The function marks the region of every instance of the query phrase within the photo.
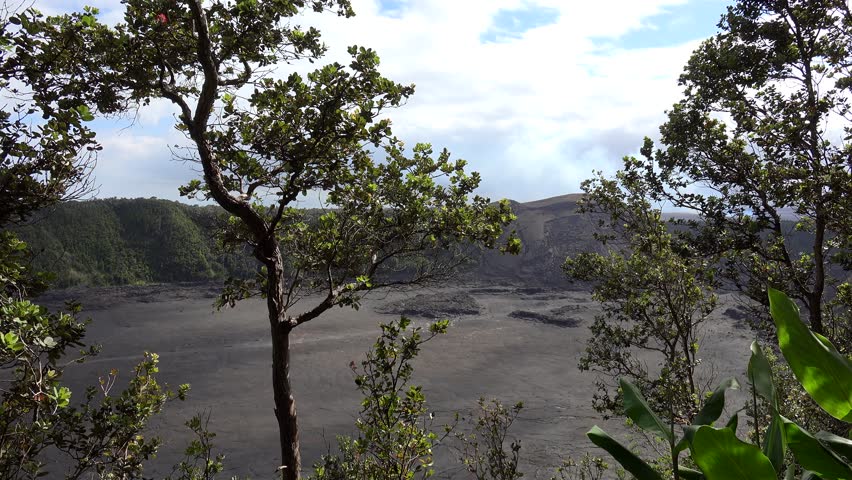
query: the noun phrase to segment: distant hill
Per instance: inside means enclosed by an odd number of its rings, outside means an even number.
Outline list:
[[[219,280],[231,276],[247,277],[253,274],[258,264],[247,254],[222,254],[210,234],[222,210],[215,206],[194,206],[160,199],[106,199],[64,203],[42,213],[28,225],[17,228],[19,235],[28,242],[35,253],[35,268],[56,273],[56,287],[80,285],[91,286],[204,281]],[[518,219],[513,226],[523,243],[523,252],[516,257],[489,251],[464,276],[467,280],[545,285],[565,283],[560,267],[566,255],[599,248],[592,236],[593,224],[589,217],[576,212],[576,203],[581,195],[573,194],[525,203],[511,202]]]
[[[35,267],[56,273],[56,287],[80,285],[90,286],[209,281],[224,279],[229,276],[250,277],[258,268],[257,263],[247,252],[222,254],[211,235],[217,222],[222,220],[223,211],[217,206],[194,206],[160,199],[107,199],[64,203],[44,212],[30,224],[16,229],[36,254]],[[495,251],[483,251],[475,265],[461,274],[464,281],[521,284],[533,286],[570,286],[560,268],[566,256],[588,251],[603,251],[593,235],[598,228],[595,216],[577,213],[577,203],[582,194],[570,194],[526,203],[510,202],[518,218],[509,228],[515,230],[522,241],[522,253],[516,256],[503,255]],[[808,233],[794,231],[794,221],[787,221],[785,227],[789,234],[789,247],[794,251],[807,250],[810,240]]]
[[[532,285],[566,286],[570,284],[562,272],[561,267],[567,256],[585,252],[605,253],[604,249],[594,237],[594,233],[602,228],[598,226],[599,215],[583,214],[577,212],[577,202],[582,198],[582,194],[569,194],[525,203],[512,202],[512,207],[518,218],[510,228],[514,228],[522,240],[523,250],[519,256],[508,256],[493,252],[485,252],[483,259],[473,272],[477,280],[500,279]],[[802,252],[811,249],[813,238],[809,233],[797,231],[795,217],[789,214],[782,222],[788,247],[791,252]],[[664,213],[663,219],[674,219],[699,220],[698,215],[686,212]],[[842,277],[838,270],[835,275]]]
[[[231,275],[245,277],[253,274],[258,264],[247,254],[222,254],[211,237],[217,218],[221,218],[222,210],[215,206],[192,206],[176,202],[156,199],[107,199],[59,204],[31,224],[19,229],[21,235],[37,253],[36,267],[57,273],[56,286],[87,285],[114,285],[159,282],[165,283],[219,280]],[[593,238],[598,221],[590,215],[576,212],[580,194],[570,194],[526,203],[510,202],[518,218],[511,226],[522,240],[523,248],[520,255],[514,256],[488,251],[482,253],[476,265],[463,273],[463,280],[508,283],[541,286],[568,285],[560,267],[567,256],[586,251],[601,251],[601,245]],[[794,226],[792,220],[789,224],[791,248],[794,252],[808,247],[808,234],[792,232]]]
[[[35,254],[35,267],[57,274],[54,285],[61,287],[81,284],[87,286],[204,281],[224,278],[229,275],[250,276],[256,267],[255,260],[244,254],[223,254],[216,246],[210,232],[221,210],[212,206],[193,206],[159,199],[107,199],[64,203],[42,213],[27,225],[16,229],[21,237],[29,243]]]
[[[538,285],[563,285],[567,283],[561,268],[566,256],[588,251],[601,251],[600,246],[593,236],[598,225],[591,215],[577,213],[577,201],[583,196],[580,194],[571,194],[525,203],[511,202],[513,210],[518,218],[509,229],[515,229],[522,242],[523,250],[518,256],[502,255],[496,252],[486,252],[473,273],[477,280],[500,280]]]

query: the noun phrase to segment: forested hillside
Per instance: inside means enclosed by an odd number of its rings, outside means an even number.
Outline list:
[[[61,287],[80,285],[100,286],[155,282],[187,282],[223,279],[229,276],[250,276],[257,267],[256,260],[248,254],[223,253],[213,237],[217,221],[222,221],[222,210],[215,206],[194,206],[158,199],[108,199],[65,203],[44,211],[26,226],[19,228],[20,236],[33,247],[36,268],[56,274],[54,285]],[[592,236],[595,225],[587,215],[577,213],[577,195],[567,195],[528,203],[511,202],[518,219],[511,226],[524,243],[520,255],[504,255],[494,251],[485,252],[476,263],[460,273],[461,279],[471,281],[483,280],[534,285],[556,285],[566,281],[559,268],[566,255],[598,248]]]
[[[107,199],[65,203],[44,211],[27,225],[18,229],[21,237],[33,247],[36,268],[56,274],[54,285],[61,287],[84,285],[92,286],[220,280],[229,276],[244,277],[251,276],[257,267],[257,261],[247,253],[224,253],[213,238],[217,222],[221,222],[223,213],[218,206],[194,206],[160,199]],[[568,282],[560,267],[566,256],[583,252],[604,251],[592,235],[599,227],[591,215],[576,212],[579,195],[571,194],[527,203],[511,202],[518,219],[508,228],[515,230],[522,243],[520,255],[504,255],[495,251],[485,251],[480,255],[474,254],[475,262],[460,273],[460,280],[498,282],[536,286],[567,286]],[[789,248],[797,253],[805,248],[808,234],[794,231],[793,222],[788,222]]]
[[[159,282],[179,282],[221,279],[230,275],[239,276],[250,275],[256,267],[255,261],[248,255],[222,252],[211,235],[212,228],[221,212],[216,206],[192,206],[170,201],[154,199],[108,199],[61,204],[41,213],[39,217],[19,229],[19,235],[33,247],[35,267],[56,274],[54,285],[61,287],[75,285],[108,285]]]

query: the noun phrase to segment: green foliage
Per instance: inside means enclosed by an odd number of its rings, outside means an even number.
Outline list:
[[[356,421],[358,438],[338,437],[339,455],[328,455],[315,465],[315,480],[347,480],[355,478],[369,480],[428,478],[433,475],[432,449],[442,438],[432,430],[433,415],[426,406],[426,399],[421,386],[410,384],[414,369],[412,362],[423,344],[440,334],[447,333],[448,321],[441,321],[431,324],[425,337],[421,327],[413,327],[409,319],[402,317],[399,321],[380,325],[382,333],[358,369],[353,362],[351,367],[356,374],[355,384],[363,396],[359,417]]]
[[[315,315],[335,304],[357,305],[357,291],[401,281],[397,273],[404,271],[409,283],[445,276],[459,260],[459,255],[422,255],[423,251],[448,250],[460,243],[492,248],[513,217],[506,201],[492,206],[487,199],[472,195],[480,181],[478,174],[465,172],[465,161],[451,161],[446,150],[435,158],[429,144],[417,144],[408,158],[382,112],[401,105],[413,92],[413,87],[392,82],[378,73],[379,58],[373,50],[350,46],[351,64],[329,64],[304,75],[294,73],[277,80],[266,75],[263,67],[304,58],[314,61],[326,51],[315,28],[304,31],[288,20],[308,8],[352,16],[351,4],[344,0],[231,4],[217,1],[207,5],[188,0],[163,5],[149,0],[127,1],[125,22],[112,29],[100,29],[90,45],[91,55],[101,60],[98,70],[108,70],[116,96],[126,102],[165,98],[181,108],[178,125],[195,144],[204,173],[203,181],[196,180],[181,188],[182,195],[216,200],[234,218],[222,236],[227,244],[248,245],[276,279],[252,285],[262,295],[293,293],[330,276],[323,284],[331,299],[319,306]],[[323,192],[331,210],[310,227],[290,205],[308,192]],[[516,238],[510,237],[504,249],[517,252],[519,244]],[[102,105],[101,112],[120,111],[125,104]],[[247,98],[235,94],[244,86],[255,87]],[[280,299],[285,311],[295,298]],[[221,121],[209,122],[214,112],[222,117]],[[386,282],[374,281],[385,272]],[[383,151],[384,162],[374,158]],[[63,16],[53,22],[69,21]]]
[[[468,433],[456,432],[455,436],[461,445],[459,451],[460,459],[466,470],[477,480],[514,480],[524,477],[518,466],[521,443],[518,439],[508,440],[508,431],[523,408],[523,403],[517,403],[508,409],[494,398],[490,402],[481,397],[477,404],[478,408],[474,417],[466,418],[459,415],[456,419],[468,425]]]
[[[771,340],[776,331],[768,310],[767,287],[784,290],[806,310],[811,330],[831,341],[840,356],[852,354],[852,292],[848,279],[852,241],[852,173],[848,164],[850,124],[848,117],[852,71],[849,67],[852,14],[846,2],[831,0],[803,1],[744,0],[733,2],[719,23],[720,32],[702,43],[691,56],[679,81],[684,88],[683,97],[667,112],[668,119],[660,128],[659,145],[646,138],[638,157],[627,157],[614,179],[596,178],[585,184],[590,205],[614,219],[615,233],[604,240],[617,240],[619,227],[628,233],[656,227],[655,220],[633,214],[627,201],[635,195],[650,205],[664,205],[691,213],[669,221],[670,247],[686,264],[703,265],[700,284],[725,285],[741,291],[748,300],[749,321]],[[837,434],[844,428],[818,406],[780,362],[773,366],[780,387],[772,400],[753,399],[751,407],[759,424],[772,424],[772,438],[777,439],[778,423],[771,420],[776,410],[809,427],[830,428]],[[666,396],[651,392],[642,372],[621,353],[631,344],[610,333],[621,333],[615,326],[599,326],[597,335],[617,343],[610,353],[603,344],[589,359],[603,359],[611,368],[601,368],[598,361],[586,364],[633,380],[652,405]],[[649,279],[627,274],[622,290]],[[604,397],[614,411],[618,406],[611,397]],[[639,330],[631,338],[644,338]]]
[[[565,459],[560,466],[556,470],[556,475],[549,480],[603,480],[610,467],[602,458],[593,456],[589,453],[585,453],[578,462],[572,458]],[[622,479],[626,476],[621,469],[615,471],[618,479]]]
[[[175,202],[144,200],[137,200],[133,202],[121,201],[114,201],[112,207],[121,222],[122,234],[129,250],[142,253],[142,260],[156,276],[156,281],[171,282],[214,278],[214,273],[207,259],[216,255],[208,232],[194,220],[192,213],[194,209],[185,207]]]
[[[27,246],[7,230],[0,233],[0,367],[4,372],[4,387],[0,393],[0,473],[4,479],[28,479],[46,476],[70,479],[86,478],[119,479],[141,478],[145,463],[156,454],[161,440],[144,434],[148,423],[172,399],[185,399],[189,386],[181,385],[173,393],[157,381],[159,357],[147,352],[129,377],[125,389],[118,391],[119,372],[114,369],[100,378],[97,387],[89,387],[83,392],[73,392],[62,382],[66,368],[98,353],[98,347],[86,347],[83,342],[87,321],[79,320],[80,305],[70,304],[65,311],[51,312],[29,300],[28,294],[44,290],[40,277],[29,273]],[[210,461],[210,440],[212,436],[198,418],[189,423],[200,439],[187,449],[187,459],[176,468],[180,479],[211,480],[221,469],[221,458]],[[198,467],[203,460],[205,468]]]
[[[597,426],[594,426],[587,434],[592,443],[605,450],[613,456],[621,465],[629,473],[639,480],[659,480],[662,478],[658,472],[644,461],[638,456],[622,445]]]
[[[172,393],[157,382],[159,356],[148,352],[130,375],[125,389],[114,388],[120,372],[113,370],[99,380],[99,387],[89,387],[84,393],[71,391],[62,381],[67,367],[97,353],[98,348],[82,344],[87,322],[78,318],[80,306],[73,303],[54,313],[30,300],[45,289],[48,276],[32,269],[32,253],[14,233],[5,229],[9,223],[18,223],[62,199],[72,198],[88,191],[87,176],[95,152],[99,149],[93,134],[83,123],[93,120],[92,105],[102,111],[118,109],[119,98],[106,78],[111,75],[100,68],[104,62],[84,51],[106,30],[95,19],[98,10],[88,7],[81,13],[46,19],[32,8],[19,12],[4,9],[0,37],[0,89],[8,101],[0,113],[0,321],[0,368],[3,372],[3,387],[0,391],[0,476],[5,479],[62,478],[141,479],[144,463],[155,455],[160,439],[143,434],[148,422],[170,399],[184,399],[190,386],[182,385]]]
[[[639,392],[637,388],[629,382],[621,379],[620,383],[623,399],[625,414],[641,429],[652,432],[662,437],[670,443],[674,442],[672,431],[654,412]]]
[[[834,417],[848,423],[852,423],[852,362],[838,352],[826,338],[810,331],[800,320],[798,306],[782,293],[773,289],[769,289],[770,308],[777,328],[779,345],[792,370],[805,389],[818,404]]]
[[[91,191],[88,179],[99,147],[92,131],[85,123],[93,119],[90,107],[113,108],[116,100],[109,87],[97,82],[103,74],[91,67],[95,65],[83,51],[100,27],[91,21],[97,12],[93,9],[60,18],[46,19],[32,8],[19,11],[5,8],[0,33],[0,89],[6,101],[0,115],[0,226],[22,221],[35,212],[60,200],[79,197]]]
[[[846,2],[834,0],[740,0],[731,5],[719,23],[720,33],[703,42],[693,53],[680,79],[685,95],[668,112],[668,119],[660,128],[659,148],[646,138],[639,158],[625,158],[623,176],[647,184],[651,199],[695,213],[698,217],[675,220],[679,238],[693,255],[712,258],[722,255],[718,273],[753,300],[754,324],[769,328],[766,295],[767,285],[787,292],[806,308],[812,330],[830,339],[842,353],[850,351],[848,306],[835,301],[838,286],[848,283],[847,275],[839,268],[849,256],[852,210],[852,172],[848,167],[849,136],[850,40],[852,36],[852,14]]]
[[[725,402],[725,395],[728,390],[734,390],[739,388],[739,383],[733,378],[728,378],[720,383],[712,393],[705,401],[703,406],[693,420],[693,425],[711,425],[719,419],[723,413]]]
[[[52,283],[59,287],[78,285],[97,286],[161,282],[213,281],[228,278],[242,279],[254,276],[256,266],[246,251],[223,250],[209,230],[224,221],[222,211],[215,207],[197,207],[163,200],[147,199],[109,199],[61,204],[40,214],[36,221],[14,228],[36,253],[32,267],[52,272],[55,279]]]
[[[2,286],[1,294],[12,296],[24,297],[37,295],[46,289],[46,275],[35,273],[29,268],[32,260],[32,256],[27,244],[18,238],[14,233],[4,230],[0,232],[0,286]]]
[[[428,478],[434,474],[433,449],[451,433],[459,443],[458,454],[464,468],[477,479],[516,480],[523,476],[518,467],[520,444],[518,440],[508,441],[508,431],[523,407],[520,403],[508,409],[495,400],[488,402],[480,398],[476,414],[470,418],[457,414],[455,423],[444,427],[440,436],[432,427],[434,416],[427,409],[425,396],[420,386],[412,385],[413,362],[423,344],[447,331],[448,321],[440,321],[430,325],[426,337],[421,327],[413,327],[409,319],[402,317],[398,322],[380,325],[383,332],[358,368],[354,362],[349,366],[356,372],[355,382],[363,397],[360,414],[356,422],[357,438],[338,436],[338,454],[325,456],[314,467],[316,480],[339,480],[366,479],[370,480]],[[456,431],[460,422],[468,426],[468,432]]]
[[[797,462],[802,468],[815,474],[825,479],[845,479],[852,478],[852,465],[849,461],[850,459],[841,457],[838,453],[834,452],[829,445],[819,441],[812,435],[794,423],[782,417],[785,443],[793,453]]]
[[[702,426],[696,431],[691,445],[692,456],[707,480],[721,480],[735,478],[742,479],[773,480],[777,477],[769,458],[763,455],[759,447],[739,440],[731,429],[727,428],[718,429],[707,426]]]
[[[35,252],[34,267],[48,270],[55,274],[57,287],[81,284],[93,285],[133,283],[150,279],[150,272],[138,253],[129,249],[122,235],[122,226],[119,218],[105,201],[71,203],[54,207],[47,217],[17,230],[24,239],[30,243]]]
[[[391,130],[387,110],[401,106],[413,93],[413,86],[395,83],[378,73],[379,55],[365,47],[349,46],[349,64],[331,63],[303,75],[292,71],[270,76],[268,68],[300,59],[318,60],[326,50],[316,29],[297,27],[291,19],[305,10],[354,15],[349,0],[304,0],[263,2],[126,0],[124,21],[113,28],[99,28],[87,54],[101,61],[89,71],[108,72],[108,84],[122,101],[147,103],[152,99],[167,99],[179,109],[176,128],[186,133],[194,148],[191,155],[200,162],[204,180],[190,182],[179,190],[183,196],[213,200],[232,216],[222,233],[222,242],[248,249],[265,268],[265,278],[231,282],[219,304],[231,304],[247,296],[261,295],[267,298],[273,339],[273,388],[282,442],[282,463],[285,479],[296,480],[301,470],[294,402],[289,383],[289,356],[286,352],[291,329],[316,318],[333,306],[358,306],[361,291],[394,285],[419,283],[446,277],[464,256],[457,253],[458,244],[493,248],[513,216],[506,201],[495,205],[474,194],[480,183],[479,175],[465,172],[465,161],[451,161],[445,150],[435,158],[429,144],[417,144],[409,156]],[[298,199],[309,194],[324,194],[328,210],[309,228],[292,207]],[[296,316],[288,310],[299,300],[322,289],[323,297],[314,307]],[[122,110],[125,105],[99,105],[103,114]],[[509,237],[506,250],[517,251],[518,241]],[[444,255],[423,255],[428,251],[442,251]]]
[[[751,413],[754,423],[754,440],[756,445],[762,445],[762,452],[769,458],[777,473],[783,468],[786,447],[783,437],[778,396],[776,390],[771,363],[756,341],[751,344],[752,354],[749,361],[747,372],[751,386],[752,400],[752,408]],[[760,438],[760,422],[762,413],[758,406],[758,395],[768,404],[770,422],[762,444]]]
[[[302,290],[302,296],[317,292],[330,295],[333,304],[357,306],[362,292],[392,285],[435,282],[456,274],[469,260],[472,247],[495,248],[503,227],[515,218],[506,201],[493,205],[485,198],[470,195],[479,184],[479,175],[465,173],[463,160],[452,160],[446,150],[435,156],[429,144],[415,145],[413,158],[406,157],[399,146],[388,146],[386,162],[376,164],[369,158],[357,159],[350,168],[335,173],[336,185],[329,189],[327,199],[331,209],[313,219],[308,216],[313,213],[288,209],[277,233],[280,248],[286,253],[288,292]],[[294,295],[287,303],[299,298]]]
[[[580,361],[580,369],[602,373],[605,379],[597,381],[598,390],[593,405],[599,412],[619,414],[622,410],[613,387],[604,380],[622,377],[629,378],[647,398],[652,399],[652,408],[669,421],[674,418],[679,423],[689,423],[697,411],[702,393],[697,371],[700,327],[715,306],[716,297],[710,290],[715,281],[704,260],[690,258],[682,254],[663,220],[661,211],[652,207],[647,198],[649,194],[646,186],[632,178],[620,173],[616,181],[599,177],[582,183],[585,196],[580,205],[583,212],[597,214],[601,226],[609,226],[608,235],[595,235],[608,250],[607,254],[583,253],[567,259],[563,267],[570,279],[593,282],[593,298],[602,303],[602,314],[596,316],[586,350]],[[659,366],[659,373],[650,373],[646,361],[638,358],[639,353],[650,356]]]
[[[65,473],[66,479],[96,474],[101,478],[133,478],[141,473],[144,462],[156,452],[160,440],[141,435],[149,419],[161,411],[164,404],[172,398],[183,398],[189,386],[183,386],[175,395],[163,389],[156,380],[158,356],[148,353],[130,378],[127,388],[116,395],[112,390],[119,372],[113,370],[108,377],[101,379],[100,390],[93,387],[87,390],[79,406],[72,405],[73,394],[61,381],[72,349],[81,346],[86,324],[77,318],[79,307],[71,305],[67,312],[52,313],[43,307],[31,303],[21,292],[27,291],[25,266],[1,260],[3,274],[0,295],[0,364],[8,374],[0,398],[0,468],[5,479],[32,478],[51,472],[46,462],[48,452],[55,461],[57,452],[70,461]],[[0,251],[22,252],[24,246],[5,231]],[[77,362],[97,352],[96,347],[80,350]]]
[[[754,391],[766,400],[777,410],[778,402],[770,363],[757,342],[753,342],[750,347],[752,352],[748,366],[748,376]]]
[[[193,433],[195,437],[187,446],[184,452],[185,458],[174,467],[172,474],[168,476],[165,480],[213,480],[224,468],[223,461],[225,457],[223,454],[213,454],[214,447],[212,442],[216,434],[209,431],[208,427],[210,416],[210,411],[196,415],[185,424]],[[232,480],[237,478],[232,476]]]
[[[770,364],[757,345],[753,344],[749,372],[754,396],[763,396],[770,403],[772,419],[761,446],[759,435],[755,445],[736,438],[736,421],[723,428],[717,428],[710,425],[695,425],[684,428],[684,448],[688,448],[692,459],[701,471],[692,472],[682,468],[676,468],[675,478],[735,479],[774,479],[784,471],[785,449],[791,451],[796,463],[786,465],[788,478],[793,478],[797,465],[807,471],[803,478],[814,475],[824,479],[852,479],[852,466],[849,455],[852,450],[852,440],[825,432],[812,435],[799,425],[781,415],[776,408],[776,387],[773,382]],[[831,343],[809,330],[801,320],[795,304],[783,293],[770,289],[769,299],[773,317],[779,329],[779,347],[798,376],[808,391],[820,397],[819,404],[835,411],[847,397],[847,387],[852,378],[852,369],[843,370],[844,364],[831,355],[836,351]],[[593,442],[607,451],[637,478],[660,478],[647,463],[595,426],[587,435]],[[643,398],[628,382],[623,380],[626,410],[632,420],[643,429],[665,436]],[[721,412],[717,402],[708,401],[704,408]],[[722,391],[733,384],[724,382],[717,391]],[[672,460],[677,467],[678,450]],[[844,418],[847,426],[852,422]],[[704,417],[703,412],[695,418]]]
[[[763,351],[771,366],[771,373],[778,402],[777,411],[785,417],[793,420],[802,427],[811,432],[829,431],[838,434],[842,434],[848,430],[848,425],[832,416],[820,407],[808,393],[798,380],[787,362],[775,346],[766,346]],[[770,402],[757,393],[757,406],[755,410],[751,401],[746,410],[748,415],[752,418],[756,417],[757,427],[763,428],[773,422],[773,408]]]
[[[693,470],[680,464],[680,453],[693,442],[696,432],[718,420],[724,408],[725,391],[739,388],[739,384],[733,378],[723,381],[705,401],[702,407],[695,416],[691,425],[683,427],[683,435],[678,439],[675,435],[675,423],[670,421],[667,425],[655,414],[636,386],[624,379],[620,380],[624,409],[629,419],[638,427],[659,437],[668,444],[670,466],[676,478],[693,478],[696,474]],[[606,450],[616,458],[626,470],[638,478],[662,478],[659,471],[608,435],[597,426],[587,433],[593,443]],[[736,424],[734,419],[734,429]]]

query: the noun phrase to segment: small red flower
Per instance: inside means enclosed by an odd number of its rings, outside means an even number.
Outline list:
[[[168,22],[168,18],[165,13],[160,13],[156,15],[156,19],[159,23],[163,24],[167,24]]]

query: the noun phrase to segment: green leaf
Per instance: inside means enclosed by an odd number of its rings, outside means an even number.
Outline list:
[[[729,389],[739,389],[739,383],[733,378],[728,378],[719,384],[694,419],[692,425],[712,425],[721,415],[724,409],[725,403],[725,392]]]
[[[777,403],[771,367],[768,361],[758,343],[755,340],[751,345],[752,354],[749,361],[747,373],[750,380],[757,394],[769,402],[773,409],[777,410]]]
[[[776,480],[776,474],[771,462],[760,450],[757,446],[743,442],[736,437],[733,431],[727,428],[717,429],[707,426],[701,426],[694,435],[692,450],[692,458],[701,469],[708,480]]]
[[[8,332],[0,337],[7,348],[8,348],[14,352],[18,352],[24,349],[25,345],[21,342],[19,337],[16,333],[12,332]]]
[[[700,471],[678,465],[678,472],[680,477],[687,480],[704,480],[705,478],[704,474]]]
[[[796,460],[803,468],[816,474],[825,480],[842,479],[852,479],[852,468],[836,454],[827,448],[809,433],[788,419],[781,417],[786,443],[795,456]]]
[[[644,398],[635,386],[625,379],[620,379],[620,384],[623,394],[623,401],[626,413],[631,420],[638,426],[644,430],[654,432],[658,434],[663,438],[673,444],[673,439],[671,430],[668,425],[664,424],[649,406]]]
[[[675,452],[680,452],[691,447],[695,433],[701,425],[689,425],[683,427],[684,436],[680,441],[675,448]],[[739,410],[730,417],[725,426],[735,432],[737,431]]]
[[[779,415],[775,413],[764,437],[764,444],[762,450],[765,455],[769,458],[776,471],[780,473],[784,465],[785,450],[786,451],[782,428],[782,422]]]
[[[618,461],[621,466],[638,480],[662,480],[662,478],[654,469],[628,449],[612,438],[608,434],[595,425],[587,434],[588,438],[597,446],[604,449]]]
[[[91,121],[95,119],[94,115],[91,112],[88,106],[84,105],[79,105],[76,109],[79,114],[81,119],[85,122]]]
[[[675,447],[674,452],[678,453],[686,449],[691,447],[695,432],[697,431],[698,426],[693,425],[683,426],[683,431],[684,435]]]
[[[64,408],[69,405],[71,396],[71,392],[69,388],[64,386],[58,388],[53,386],[53,393],[51,396],[54,400],[59,408]]]
[[[769,288],[770,311],[777,328],[779,346],[784,356],[798,380],[815,401],[831,415],[843,421],[852,423],[852,364],[826,340],[818,338],[800,320],[798,306],[782,292]]]
[[[834,453],[846,459],[846,463],[852,462],[852,440],[835,435],[829,432],[822,431],[815,434],[814,436],[821,444]]]

